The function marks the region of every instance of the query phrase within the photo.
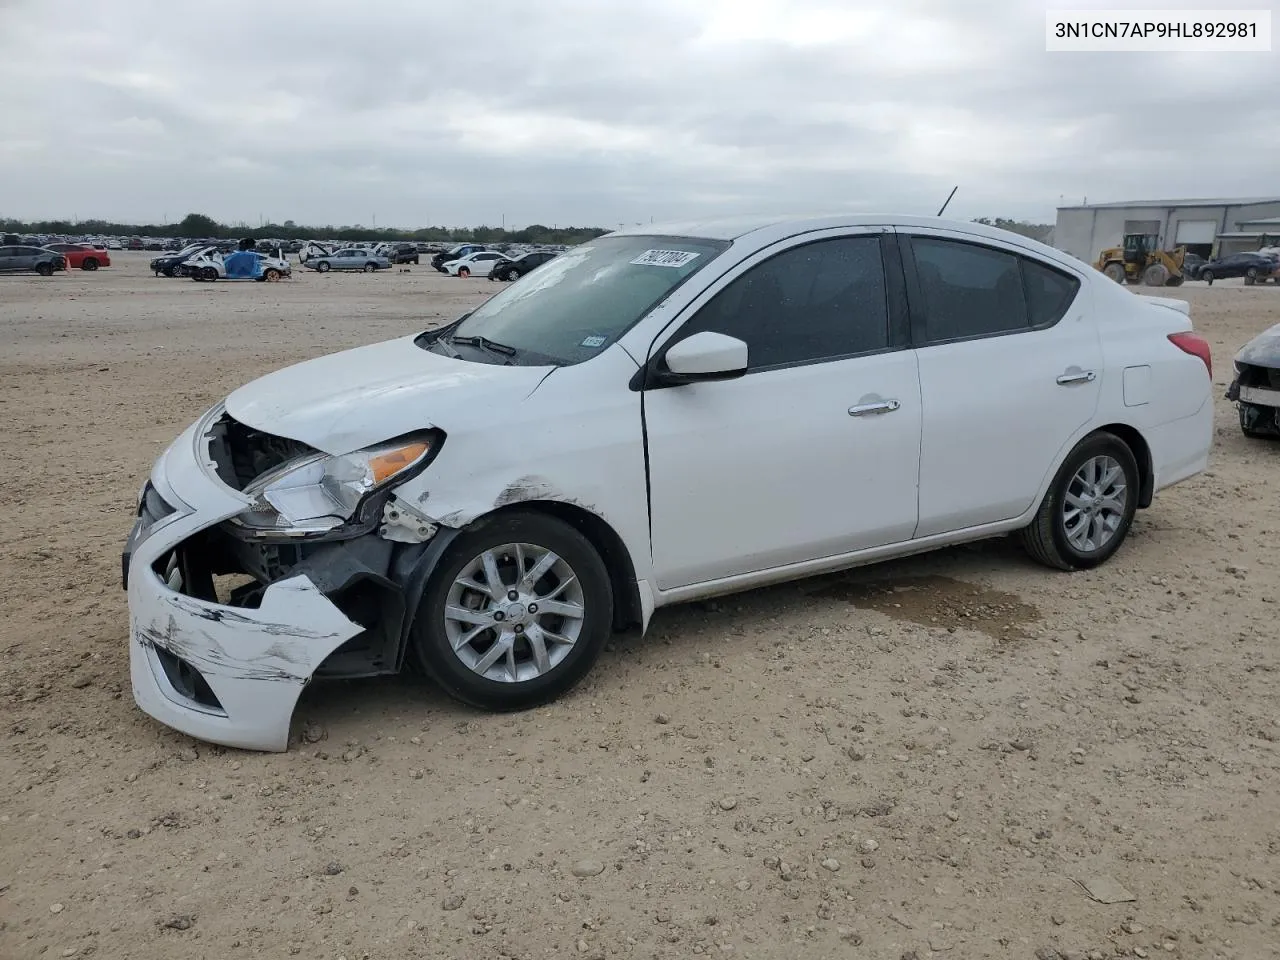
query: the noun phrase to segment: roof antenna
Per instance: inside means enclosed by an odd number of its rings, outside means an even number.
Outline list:
[[[958,185],[955,185],[946,200],[936,215],[940,218],[958,189]]]

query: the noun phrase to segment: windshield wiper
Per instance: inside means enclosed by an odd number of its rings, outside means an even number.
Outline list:
[[[477,346],[505,356],[516,356],[517,349],[508,345],[499,343],[479,335],[470,336],[450,336],[446,342],[452,344],[460,344]]]

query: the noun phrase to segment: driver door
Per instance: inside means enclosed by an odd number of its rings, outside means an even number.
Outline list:
[[[915,352],[909,349],[902,276],[892,235],[864,229],[861,233],[827,231],[790,240],[752,256],[693,303],[690,319],[654,344],[653,354],[694,333],[709,329],[747,342],[748,372],[739,378],[645,389],[643,403],[649,469],[653,568],[658,589],[671,590],[911,539],[917,523],[921,419],[920,387]]]

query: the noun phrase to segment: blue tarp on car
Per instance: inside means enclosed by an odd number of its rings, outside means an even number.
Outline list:
[[[238,251],[227,255],[224,259],[224,265],[227,279],[256,279],[262,274],[261,258],[253,251]]]

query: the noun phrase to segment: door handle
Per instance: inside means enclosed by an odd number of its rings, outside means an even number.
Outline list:
[[[850,416],[857,417],[879,414],[896,411],[900,408],[900,402],[895,399],[877,401],[859,404],[849,408],[848,412]]]
[[[1078,371],[1061,374],[1056,378],[1056,382],[1060,385],[1071,385],[1079,383],[1091,382],[1096,379],[1096,373],[1092,370],[1088,371]]]

